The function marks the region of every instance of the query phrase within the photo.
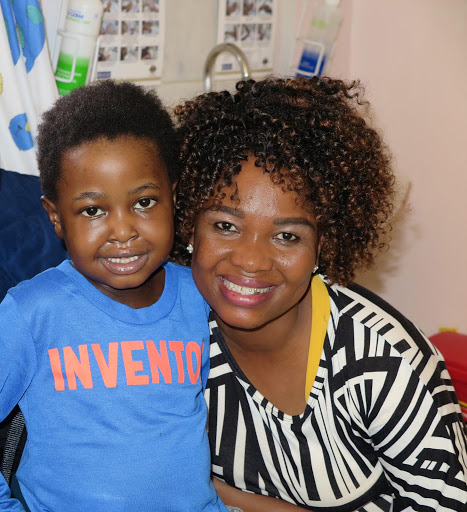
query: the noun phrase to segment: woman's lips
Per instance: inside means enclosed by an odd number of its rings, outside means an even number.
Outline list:
[[[253,307],[261,304],[267,300],[276,287],[275,285],[271,285],[265,286],[265,282],[250,280],[243,280],[235,279],[237,284],[223,276],[219,276],[221,294],[232,304],[244,307]]]
[[[147,260],[147,255],[132,255],[134,256],[117,257],[113,257],[101,258],[102,263],[107,270],[114,274],[121,275],[127,275],[135,273],[139,271],[143,267]]]

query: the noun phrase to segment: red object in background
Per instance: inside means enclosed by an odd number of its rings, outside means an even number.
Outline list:
[[[459,401],[464,419],[467,423],[467,335],[454,332],[441,332],[429,337],[430,341],[435,345],[442,354],[446,362],[446,365],[451,377],[453,385]]]

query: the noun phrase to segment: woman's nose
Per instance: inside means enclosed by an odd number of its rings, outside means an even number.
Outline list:
[[[231,251],[231,262],[245,271],[251,273],[271,270],[273,267],[273,248],[266,242],[255,236],[249,237],[245,237],[241,236],[232,246]]]
[[[138,233],[130,213],[120,212],[115,212],[110,216],[109,221],[109,234],[108,238],[110,242],[125,243],[137,237]]]

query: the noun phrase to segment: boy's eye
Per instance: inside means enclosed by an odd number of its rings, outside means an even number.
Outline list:
[[[298,241],[300,238],[296,235],[292,233],[286,232],[281,232],[276,235],[276,238],[281,241],[286,242],[291,242]]]
[[[228,222],[220,221],[222,222],[216,222],[214,225],[217,229],[226,232],[233,232],[237,231],[236,227],[232,224]]]
[[[98,207],[93,206],[85,209],[81,212],[82,214],[83,215],[87,217],[95,217],[100,215],[104,212],[103,211],[102,209]]]
[[[153,207],[156,203],[157,202],[155,198],[143,198],[138,200],[135,204],[135,209],[147,209]]]

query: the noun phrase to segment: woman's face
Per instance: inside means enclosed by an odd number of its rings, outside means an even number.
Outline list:
[[[236,178],[238,189],[238,201],[229,199],[236,187],[224,188],[226,195],[219,210],[208,209],[199,214],[196,220],[193,241],[194,248],[192,266],[194,279],[199,289],[221,322],[238,329],[256,329],[295,314],[301,299],[308,290],[314,267],[318,260],[320,245],[317,223],[313,215],[301,207],[296,192],[283,192],[281,187],[273,184],[269,176],[250,159],[242,166],[242,170]]]

